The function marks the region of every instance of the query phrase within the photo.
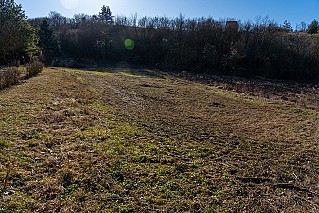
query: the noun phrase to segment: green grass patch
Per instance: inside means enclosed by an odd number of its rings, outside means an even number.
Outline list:
[[[5,148],[10,146],[10,143],[8,141],[4,140],[1,140],[0,138],[0,146],[1,148]]]

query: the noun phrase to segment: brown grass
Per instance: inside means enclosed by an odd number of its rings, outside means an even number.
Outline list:
[[[318,115],[317,111],[307,107],[302,108],[284,103],[271,101],[263,96],[253,96],[223,90],[216,87],[181,79],[167,74],[145,70],[131,72],[127,71],[89,72],[61,69],[46,69],[42,74],[6,91],[0,92],[0,180],[6,179],[8,160],[13,165],[6,188],[1,182],[0,211],[9,212],[72,212],[280,212],[319,212],[319,186]]]

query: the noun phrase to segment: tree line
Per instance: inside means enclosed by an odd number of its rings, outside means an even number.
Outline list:
[[[297,30],[302,32],[292,32],[292,26],[287,20],[282,26],[266,18],[255,21],[240,22],[228,20],[216,20],[212,18],[186,18],[182,15],[176,18],[162,17],[157,17],[119,16],[114,17],[109,7],[103,6],[97,15],[76,14],[73,18],[67,18],[56,12],[51,12],[48,17],[30,19],[25,24],[32,34],[37,48],[32,48],[47,65],[70,65],[63,63],[69,59],[76,61],[69,66],[80,66],[81,61],[89,65],[97,63],[101,64],[114,65],[118,63],[125,62],[133,66],[154,68],[173,71],[188,71],[200,73],[204,72],[214,74],[246,76],[261,76],[266,77],[302,80],[319,79],[319,41],[313,28],[314,22],[307,26],[302,22]],[[23,47],[28,54],[32,53],[31,49]],[[2,59],[14,53],[9,51]],[[0,0],[4,2],[14,2],[10,0]]]

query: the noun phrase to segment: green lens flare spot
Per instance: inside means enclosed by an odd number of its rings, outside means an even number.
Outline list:
[[[125,48],[129,50],[133,50],[135,46],[135,44],[133,40],[131,39],[126,39],[124,43],[125,44]]]

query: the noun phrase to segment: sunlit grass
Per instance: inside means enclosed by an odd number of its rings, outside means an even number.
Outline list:
[[[305,202],[306,191],[280,188],[276,183],[285,183],[317,193],[318,176],[316,172],[319,167],[316,128],[318,114],[305,113],[290,106],[278,104],[274,105],[256,97],[223,90],[169,76],[165,78],[147,77],[139,78],[129,72],[90,72],[62,68],[64,69],[46,69],[42,74],[4,92],[0,93],[0,129],[0,186],[1,192],[0,211],[13,212],[59,211],[64,212],[150,212],[160,210],[170,212],[207,212],[242,211],[244,207],[249,212],[287,208],[293,206],[293,210],[312,210],[315,197]],[[10,164],[12,166],[7,185],[4,190],[4,181]]]

